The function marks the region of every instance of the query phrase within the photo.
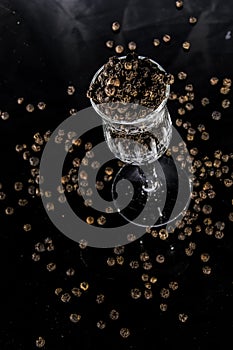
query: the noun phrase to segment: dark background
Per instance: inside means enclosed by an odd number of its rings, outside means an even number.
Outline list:
[[[25,209],[17,209],[13,216],[7,217],[4,213],[5,206],[17,204],[16,195],[13,188],[15,180],[27,181],[28,165],[15,151],[15,145],[19,143],[33,144],[33,133],[55,129],[68,115],[71,108],[80,110],[91,105],[85,94],[93,74],[115,52],[105,47],[105,42],[111,39],[126,46],[131,39],[137,43],[138,53],[155,59],[168,71],[175,75],[182,70],[188,73],[188,81],[195,85],[195,109],[188,118],[194,125],[205,124],[211,135],[210,142],[197,144],[203,154],[212,154],[215,149],[222,149],[224,153],[232,152],[232,107],[223,111],[223,117],[219,122],[211,120],[211,111],[218,110],[223,97],[208,82],[212,76],[233,78],[233,38],[225,39],[227,32],[233,30],[232,12],[233,4],[232,0],[184,1],[184,8],[180,11],[175,8],[175,1],[161,0],[128,1],[86,0],[14,0],[10,1],[0,0],[0,110],[9,112],[10,118],[6,121],[0,120],[0,140],[1,162],[0,181],[8,198],[1,205],[0,223],[1,253],[1,308],[0,349],[35,349],[35,340],[41,335],[46,341],[45,349],[126,349],[166,348],[210,349],[216,344],[226,349],[231,348],[232,318],[232,228],[228,222],[223,241],[201,239],[197,257],[191,257],[186,272],[178,275],[181,287],[174,298],[172,297],[166,314],[159,311],[160,300],[157,293],[152,301],[133,301],[128,296],[128,291],[141,279],[142,269],[136,272],[127,267],[110,269],[106,264],[106,259],[113,252],[91,249],[80,251],[79,246],[57,232],[49,221],[39,201],[34,201]],[[90,284],[90,292],[79,301],[67,305],[60,302],[54,293],[55,288],[61,287],[65,290],[86,279]],[[44,255],[38,263],[32,262],[31,257],[35,243],[48,236],[52,237],[57,249],[49,255]],[[232,197],[230,189],[226,191],[220,187],[214,213],[217,218],[227,222],[227,214],[231,208],[224,200]],[[206,277],[201,272],[200,253],[206,249],[211,252],[212,275]],[[40,101],[46,101],[47,110],[28,113],[24,107],[28,103],[36,104]],[[124,256],[127,262],[133,259],[141,249],[139,244],[129,246]],[[153,37],[161,38],[166,32],[173,38],[168,45],[162,43],[157,49],[153,45]],[[77,325],[69,322],[69,314],[77,309],[82,313],[82,321]],[[122,315],[117,323],[108,320],[108,312],[117,307]],[[131,335],[126,341],[119,336],[119,328],[130,327]],[[96,294],[104,292],[106,299],[104,306],[97,306],[95,302]],[[122,29],[118,34],[112,32],[111,23],[116,20],[121,23]],[[210,97],[211,108],[203,109],[200,103],[201,97]],[[106,330],[97,330],[96,322],[100,319],[107,319]],[[56,260],[57,270],[51,273],[46,270],[46,264]],[[188,323],[182,324],[176,315],[183,312],[189,315]],[[65,271],[70,267],[77,269],[73,279],[67,278]],[[190,52],[184,52],[181,45],[186,39],[192,44]],[[73,85],[77,88],[74,96],[67,96],[67,85]],[[193,27],[187,22],[190,15],[198,17],[198,23]],[[26,234],[21,227],[28,222],[32,223],[33,230]],[[177,109],[171,106],[171,115],[174,123],[177,117]],[[164,273],[169,280],[176,279],[175,271]],[[17,104],[17,97],[25,97],[23,106]],[[161,271],[161,283],[165,285],[167,280]],[[184,87],[178,84],[177,91]],[[232,92],[227,98],[232,99]]]

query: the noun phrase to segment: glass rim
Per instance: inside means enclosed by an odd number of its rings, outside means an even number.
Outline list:
[[[112,123],[125,125],[134,124],[140,123],[146,120],[147,121],[162,110],[166,104],[169,96],[170,90],[170,85],[166,83],[166,88],[165,97],[157,108],[153,110],[145,117],[130,121],[122,120],[115,120],[111,118],[102,112],[98,107],[100,105],[106,105],[110,102],[102,103],[98,104],[94,102],[92,98],[90,98],[90,99],[92,106],[97,113],[105,120]],[[148,59],[154,64],[156,64],[161,71],[166,73],[165,69],[157,62],[154,60],[148,57],[142,56],[138,56],[139,59],[143,59],[147,58]],[[92,85],[95,81],[101,72],[104,68],[105,63],[97,70],[92,79],[90,85]],[[128,56],[121,56],[117,58],[119,59],[123,59],[127,57]],[[128,104],[134,104],[132,102]],[[149,106],[147,110],[150,110]],[[142,106],[146,109],[147,107]]]

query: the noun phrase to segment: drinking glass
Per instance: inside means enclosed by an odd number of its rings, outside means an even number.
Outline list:
[[[101,118],[102,122],[104,135],[107,145],[114,156],[122,161],[124,165],[115,177],[112,188],[112,196],[114,204],[120,214],[126,219],[136,225],[148,227],[160,226],[168,223],[172,221],[182,213],[188,204],[189,194],[181,202],[176,209],[176,211],[171,217],[172,209],[177,201],[178,182],[180,174],[177,173],[176,164],[166,153],[170,145],[173,133],[172,121],[168,110],[167,103],[170,91],[170,85],[165,85],[165,94],[163,99],[159,106],[153,110],[135,103],[124,103],[120,102],[98,104],[91,99],[92,106]],[[94,83],[104,68],[103,65],[96,73],[93,78],[91,83]],[[166,72],[158,63],[151,59],[152,65],[157,65],[162,72]],[[189,189],[190,185],[186,176],[183,177]],[[138,59],[145,59],[142,55]],[[131,114],[127,113],[130,109]],[[117,195],[121,192],[121,196]]]

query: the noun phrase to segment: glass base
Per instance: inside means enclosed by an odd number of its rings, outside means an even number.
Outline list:
[[[184,215],[185,211],[188,207],[190,199],[191,187],[189,178],[184,170],[180,169],[178,173],[173,159],[164,155],[158,160],[153,163],[144,167],[135,165],[127,164],[122,167],[117,174],[113,182],[112,189],[112,195],[114,204],[118,212],[128,221],[136,225],[147,227],[157,227],[170,223]]]

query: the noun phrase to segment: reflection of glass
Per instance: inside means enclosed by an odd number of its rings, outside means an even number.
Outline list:
[[[160,105],[153,111],[145,107],[136,104],[118,103],[114,103],[96,104],[92,99],[91,102],[93,107],[102,119],[105,139],[109,148],[115,156],[126,163],[116,177],[113,186],[113,196],[114,202],[119,212],[127,219],[135,224],[145,226],[152,226],[156,224],[160,225],[169,222],[169,213],[163,211],[167,194],[171,196],[170,204],[177,195],[177,173],[174,164],[171,160],[165,159],[161,162],[158,161],[168,149],[172,136],[172,123],[167,106],[167,102],[170,90],[170,86],[166,85],[164,98]],[[125,200],[121,201],[116,194],[122,190],[126,197],[132,197],[132,201],[130,202],[131,214],[126,214],[124,210]],[[138,221],[131,217],[133,212],[134,215],[141,203],[144,208],[143,214]],[[102,66],[93,77],[92,83],[96,80],[103,68]],[[128,180],[131,184],[119,186],[120,180]],[[156,61],[151,60],[152,63],[158,66],[160,70],[164,72],[164,70]],[[127,113],[130,109],[131,114]],[[183,205],[180,211],[184,209]],[[132,110],[136,113],[132,114]],[[121,111],[118,115],[117,111]]]

